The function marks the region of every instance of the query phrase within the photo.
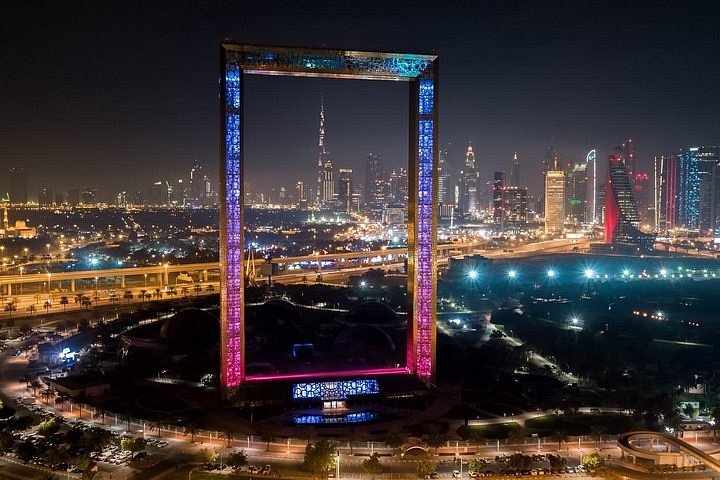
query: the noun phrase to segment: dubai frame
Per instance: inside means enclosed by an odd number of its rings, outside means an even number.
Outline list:
[[[245,382],[260,380],[362,376],[386,374],[413,374],[431,384],[435,376],[436,315],[436,264],[438,121],[438,56],[429,55],[250,45],[222,42],[221,47],[220,84],[220,176],[221,231],[220,240],[221,283],[221,383],[226,395]],[[406,364],[398,368],[321,372],[266,376],[246,374],[245,364],[243,194],[244,139],[243,134],[243,75],[270,75],[405,81],[409,83],[409,138],[408,247],[407,294],[412,303],[407,306],[408,330]]]

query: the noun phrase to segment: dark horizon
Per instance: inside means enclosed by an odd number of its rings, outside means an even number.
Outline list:
[[[440,145],[452,144],[451,161],[459,166],[468,141],[474,145],[482,178],[490,178],[495,170],[508,170],[513,152],[519,152],[522,182],[538,193],[540,185],[540,166],[546,146],[554,145],[563,163],[582,158],[589,149],[596,147],[600,161],[626,138],[634,139],[639,164],[647,170],[652,154],[672,152],[687,145],[720,143],[716,117],[720,107],[720,63],[713,61],[720,46],[720,39],[708,22],[720,15],[718,3],[669,1],[654,5],[607,2],[507,2],[427,4],[415,2],[368,2],[363,9],[344,9],[330,2],[271,2],[247,6],[218,0],[204,9],[188,1],[165,4],[131,2],[58,4],[42,1],[0,7],[4,50],[0,126],[0,167],[25,166],[29,177],[29,198],[34,199],[41,184],[61,190],[81,186],[100,188],[102,200],[111,198],[120,190],[146,189],[154,180],[184,178],[196,158],[216,177],[218,132],[217,76],[219,41],[228,36],[247,43],[320,46],[387,51],[437,52],[440,56]],[[402,155],[406,134],[381,123],[361,122],[355,133],[352,112],[367,108],[367,95],[347,96],[343,109],[329,103],[334,93],[322,87],[328,97],[328,141],[338,167],[375,149],[389,159]],[[317,86],[305,96],[276,104],[288,115],[303,121],[297,132],[260,129],[248,145],[272,146],[275,171],[285,171],[290,183],[314,164],[318,111]],[[389,111],[407,99],[382,87],[376,103]],[[278,115],[268,108],[266,118],[259,111],[258,124],[270,124]],[[250,104],[262,101],[264,94],[248,92]],[[274,98],[284,98],[289,88]]]

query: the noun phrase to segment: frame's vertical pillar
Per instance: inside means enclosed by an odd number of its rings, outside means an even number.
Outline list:
[[[222,133],[220,164],[221,180],[220,184],[221,208],[220,262],[221,266],[221,382],[226,397],[231,393],[231,389],[240,385],[244,380],[245,375],[244,360],[244,289],[243,266],[244,245],[243,234],[243,178],[242,99],[242,71],[233,54],[221,47],[221,123],[224,127]]]
[[[436,255],[437,189],[436,160],[438,152],[437,142],[438,104],[437,91],[438,65],[436,59],[412,84],[411,93],[416,92],[417,96],[411,113],[410,126],[416,130],[410,137],[416,141],[413,150],[417,151],[413,164],[415,170],[412,174],[414,185],[413,189],[415,196],[410,203],[414,211],[408,223],[413,225],[412,229],[407,236],[413,240],[409,248],[414,257],[408,276],[408,283],[415,282],[412,294],[414,326],[414,365],[416,374],[423,379],[433,383],[435,374],[436,322]]]

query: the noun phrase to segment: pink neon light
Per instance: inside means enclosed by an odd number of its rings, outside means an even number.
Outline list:
[[[286,380],[294,379],[315,378],[340,377],[357,376],[389,375],[390,374],[407,374],[411,373],[409,368],[403,367],[398,368],[389,368],[352,370],[333,372],[321,372],[301,373],[289,374],[267,375],[254,375],[245,377],[245,381]]]

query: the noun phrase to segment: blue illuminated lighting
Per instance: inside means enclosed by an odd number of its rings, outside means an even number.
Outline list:
[[[507,273],[508,277],[511,279],[515,279],[517,276],[517,272],[514,270],[509,270]]]
[[[363,380],[348,380],[332,382],[321,382],[299,383],[293,385],[293,399],[310,399],[333,400],[343,400],[350,396],[378,394],[380,391],[378,381],[374,379],[365,379]]]
[[[468,278],[472,280],[474,280],[478,278],[478,272],[475,270],[470,270],[468,273]]]
[[[589,268],[587,268],[586,270],[585,268],[584,274],[586,278],[591,278],[595,277],[595,273],[593,269]]]
[[[556,271],[552,269],[549,269],[547,272],[548,279],[549,278],[555,278],[556,276]]]
[[[373,412],[356,412],[338,416],[306,415],[299,416],[294,418],[294,423],[299,425],[308,424],[331,424],[354,423],[366,422],[376,418],[376,414]]]

